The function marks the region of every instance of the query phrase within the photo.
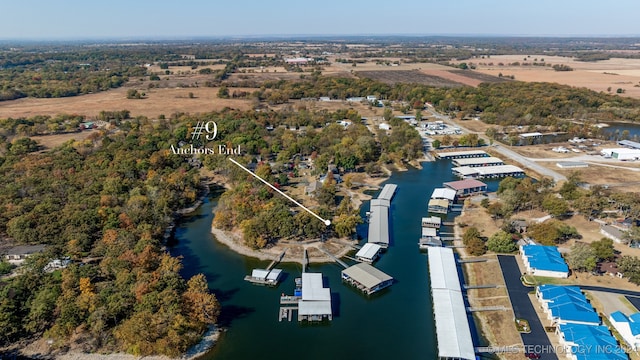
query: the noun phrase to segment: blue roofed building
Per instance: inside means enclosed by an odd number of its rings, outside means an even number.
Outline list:
[[[545,313],[552,324],[564,324],[569,323],[591,325],[600,325],[600,318],[579,288],[575,286],[562,286],[546,284],[536,287],[536,296],[541,303]]]
[[[611,334],[606,326],[602,325],[594,326],[595,325],[572,324],[561,324],[555,329],[560,338],[560,343],[567,358],[575,360],[628,360],[627,354],[621,349],[616,340]]]
[[[556,246],[547,246],[530,244],[520,246],[520,251],[527,273],[539,276],[562,278],[567,278],[569,273],[568,266],[558,250]]]
[[[609,319],[611,324],[634,351],[637,351],[640,346],[640,313],[636,313],[628,316],[619,311],[617,311],[610,314]]]

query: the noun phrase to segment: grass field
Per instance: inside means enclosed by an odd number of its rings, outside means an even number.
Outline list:
[[[360,71],[356,72],[357,76],[372,79],[389,84],[404,83],[415,83],[429,86],[446,87],[458,87],[464,84],[435,75],[429,75],[417,70],[380,70],[378,71]]]
[[[624,90],[623,96],[640,98],[640,59],[622,59],[616,58],[595,62],[583,62],[568,57],[537,55],[498,55],[483,59],[475,59],[453,62],[458,63],[464,62],[476,64],[476,72],[497,76],[501,73],[506,76],[513,75],[515,80],[531,82],[552,82],[579,87],[584,87],[595,91],[616,93],[617,88]],[[554,65],[567,65],[574,69],[573,71],[555,71],[549,66],[531,66],[533,62],[543,63],[542,58],[545,64]],[[521,65],[512,65],[519,62]],[[529,65],[522,65],[527,62]]]

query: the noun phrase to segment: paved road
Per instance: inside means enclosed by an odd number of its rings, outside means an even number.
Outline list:
[[[564,181],[566,180],[566,176],[545,167],[499,144],[496,144],[491,148],[504,156],[512,159],[524,166],[540,174],[540,175],[552,178],[555,182]],[[468,133],[475,133],[489,145],[490,141],[484,134],[478,132],[474,132],[462,126],[458,123],[454,121],[449,117],[441,114],[429,107],[429,110],[433,116],[440,120],[455,126]]]
[[[552,346],[532,304],[528,295],[532,288],[524,286],[520,279],[521,274],[515,257],[506,255],[498,255],[498,258],[515,316],[521,318],[528,320],[532,331],[528,334],[520,334],[526,349],[543,349],[547,351],[539,351],[542,359],[559,359],[554,353],[550,353]]]

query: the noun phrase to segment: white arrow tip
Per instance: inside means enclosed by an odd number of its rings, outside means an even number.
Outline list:
[[[331,222],[330,220],[325,220],[324,222],[326,226],[330,226]]]

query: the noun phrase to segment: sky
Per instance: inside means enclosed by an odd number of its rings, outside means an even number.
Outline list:
[[[31,40],[120,39],[190,39],[196,37],[248,37],[282,35],[462,35],[552,36],[640,36],[640,24],[637,17],[640,12],[640,1],[636,0],[439,0],[323,0],[319,1],[273,0],[82,0],[3,0],[0,6],[0,40],[27,39]]]

